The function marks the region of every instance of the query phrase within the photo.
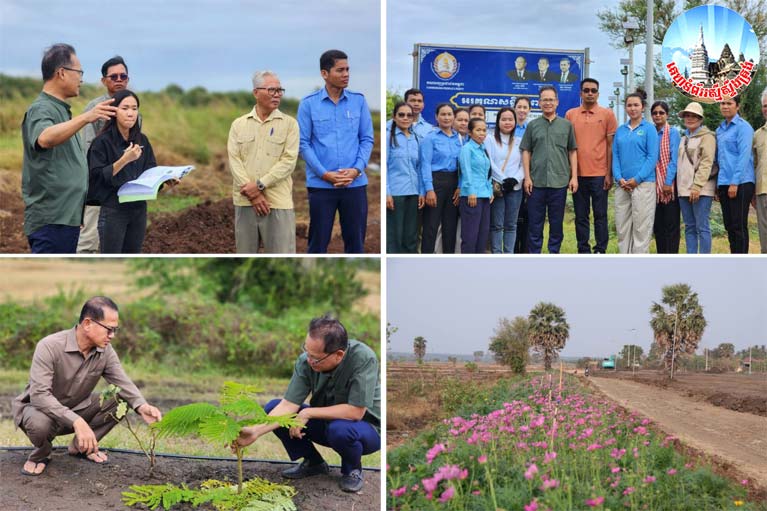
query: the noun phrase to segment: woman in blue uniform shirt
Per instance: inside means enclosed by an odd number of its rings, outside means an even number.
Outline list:
[[[469,121],[469,132],[470,140],[462,148],[460,154],[461,175],[460,186],[461,249],[461,253],[485,253],[489,237],[490,217],[490,206],[493,200],[490,159],[483,144],[487,133],[487,126],[484,120],[476,118]]]
[[[416,253],[418,234],[418,210],[424,206],[424,190],[419,168],[419,137],[411,130],[414,115],[411,107],[407,103],[401,102],[395,105],[393,112],[393,121],[387,137],[387,163],[386,196],[387,218],[387,253]]]

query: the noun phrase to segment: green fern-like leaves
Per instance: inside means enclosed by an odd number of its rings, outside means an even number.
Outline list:
[[[203,482],[199,489],[190,489],[185,486],[177,487],[171,484],[161,485],[130,486],[130,491],[123,492],[123,503],[129,506],[144,504],[152,510],[157,509],[160,505],[166,511],[176,504],[187,502],[196,507],[202,504],[209,503],[219,511],[297,511],[292,499],[296,492],[293,487],[274,483],[259,478],[255,478],[244,482],[242,494],[237,494],[237,486],[226,482],[211,480]]]
[[[267,416],[266,412],[259,403],[252,399],[239,398],[239,399],[222,405],[220,410],[229,415],[240,417],[247,417],[257,419],[259,419]]]
[[[207,403],[194,403],[175,408],[171,410],[164,415],[162,420],[152,425],[157,430],[160,437],[171,436],[185,436],[198,433],[201,420],[217,416],[224,416],[215,405]]]
[[[236,382],[229,381],[224,383],[220,391],[220,400],[222,405],[226,405],[243,399],[248,400],[255,401],[257,397],[258,392],[261,392],[261,389],[254,385],[241,384]]]
[[[240,424],[227,415],[217,414],[212,416],[202,419],[199,424],[198,434],[203,438],[213,443],[228,445],[235,441],[239,434],[241,428]]]

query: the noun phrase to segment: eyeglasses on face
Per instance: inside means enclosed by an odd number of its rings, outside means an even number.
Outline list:
[[[263,87],[257,87],[256,90],[266,90],[269,95],[273,96],[280,95],[284,95],[285,91],[285,89],[284,88],[280,88],[270,87],[269,88]]]
[[[302,348],[304,352],[307,356],[307,362],[311,365],[317,365],[329,357],[335,353],[333,353],[327,354],[327,355],[319,359],[310,356],[304,345]]]
[[[115,73],[105,76],[108,78],[112,81],[115,82],[120,81],[124,81],[128,80],[129,77],[127,73]]]
[[[92,318],[89,319],[102,327],[106,329],[108,334],[111,335],[116,335],[119,331],[120,327],[119,326],[113,327],[107,326]]]
[[[656,111],[652,111],[652,115],[667,115],[665,111],[661,110],[654,110]]]
[[[401,118],[413,118],[413,114],[412,113],[398,112],[396,115],[396,117]]]
[[[81,69],[77,69],[64,66],[62,66],[62,70],[63,69],[79,73],[81,79],[84,74],[84,71]]]
[[[582,88],[582,92],[585,93],[597,93],[599,92],[598,88]]]

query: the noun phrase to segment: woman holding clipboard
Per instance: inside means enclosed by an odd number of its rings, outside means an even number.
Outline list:
[[[131,90],[120,90],[114,95],[112,105],[118,107],[115,117],[109,120],[100,134],[94,140],[88,152],[89,178],[89,198],[101,202],[101,210],[98,222],[101,253],[140,253],[142,247],[146,229],[147,211],[146,201],[119,203],[117,191],[125,183],[136,179],[146,170],[156,166],[155,155],[147,137],[142,133],[138,121],[139,99]]]

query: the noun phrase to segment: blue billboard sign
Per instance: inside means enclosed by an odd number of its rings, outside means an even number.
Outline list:
[[[482,104],[486,110],[486,119],[490,124],[494,123],[497,111],[504,106],[513,106],[518,97],[528,97],[531,103],[531,119],[540,115],[541,110],[538,104],[538,93],[541,86],[552,85],[557,88],[559,99],[557,114],[563,117],[567,110],[580,105],[580,81],[588,72],[588,49],[578,50],[566,50],[438,45],[415,44],[415,86],[423,91],[425,104],[424,116],[427,121],[434,123],[434,109],[438,103],[448,102],[456,107],[468,108],[476,104]]]

